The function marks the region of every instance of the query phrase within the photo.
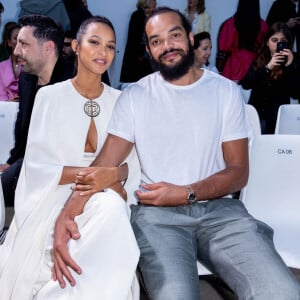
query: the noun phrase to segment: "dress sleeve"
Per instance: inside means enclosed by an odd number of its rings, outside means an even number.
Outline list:
[[[59,134],[57,130],[53,131],[53,125],[55,121],[51,116],[51,112],[53,109],[47,100],[47,95],[41,95],[43,88],[37,93],[32,113],[28,136],[26,149],[22,167],[19,178],[16,193],[15,204],[18,208],[16,212],[16,219],[18,224],[22,224],[25,219],[36,206],[38,202],[43,200],[49,193],[57,188],[61,175],[63,167],[60,163],[59,157],[60,149],[63,149],[63,145],[57,146],[51,137]],[[50,95],[48,95],[49,100],[53,100]],[[23,195],[27,195],[25,200]]]

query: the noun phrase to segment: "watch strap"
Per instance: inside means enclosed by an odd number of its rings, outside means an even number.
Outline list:
[[[188,193],[187,196],[188,205],[189,204],[193,204],[197,202],[196,196],[194,191],[192,187],[190,186],[192,185],[185,185],[186,188]]]

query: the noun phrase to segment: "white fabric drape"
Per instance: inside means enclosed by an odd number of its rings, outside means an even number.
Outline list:
[[[84,213],[78,217],[82,238],[78,241],[70,241],[70,250],[75,259],[82,262],[83,275],[77,277],[78,284],[76,288],[63,290],[57,289],[58,284],[51,282],[51,274],[50,270],[52,239],[51,234],[57,216],[71,193],[70,185],[58,186],[63,166],[86,166],[91,162],[84,159],[85,142],[91,119],[83,111],[83,106],[87,99],[79,95],[74,88],[70,80],[39,89],[33,111],[24,161],[17,187],[15,201],[15,215],[4,244],[0,249],[0,273],[1,299],[5,300],[12,299],[21,300],[32,299],[36,292],[43,287],[50,293],[54,292],[51,297],[38,299],[90,299],[127,299],[135,273],[139,252],[130,226],[126,204],[115,192],[99,193],[93,196],[86,205]],[[120,92],[105,85],[101,96],[96,100],[101,108],[100,115],[94,119],[98,135],[97,154],[101,148],[106,136],[106,128],[116,100]],[[139,172],[137,158],[133,151],[128,162],[130,168],[134,165],[134,170],[128,180],[128,190],[131,197],[133,190],[137,187],[139,179]],[[101,292],[105,293],[107,286],[112,295],[102,297]],[[118,274],[122,274],[122,279],[117,280]],[[74,293],[72,298],[66,296]]]

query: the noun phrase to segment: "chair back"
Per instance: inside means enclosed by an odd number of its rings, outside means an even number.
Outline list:
[[[300,134],[300,104],[284,104],[286,105],[281,105],[278,110],[277,119],[276,121],[275,134]]]
[[[253,134],[254,136],[262,134],[261,133],[261,127],[259,117],[257,111],[254,106],[253,106],[249,104],[245,104],[246,112],[251,126],[253,131]],[[198,276],[211,274],[211,272],[204,266],[199,262],[197,262],[198,274]],[[251,144],[251,140],[249,143],[249,148]],[[251,139],[252,141],[252,136]]]
[[[251,126],[254,132],[254,136],[255,135],[261,134],[261,126],[258,113],[254,106],[250,104],[245,104],[246,110],[250,123]]]
[[[16,118],[18,110],[18,107],[19,103],[17,102],[5,101],[0,101],[0,164],[5,163],[9,157],[9,153],[12,148],[14,145],[14,130]]]
[[[2,187],[2,183],[0,178],[0,233],[3,228],[5,223],[5,207],[3,194]],[[1,177],[1,173],[0,171],[0,175]]]
[[[250,151],[250,171],[247,185],[241,192],[240,198],[243,202],[251,215],[271,226],[274,231],[274,241],[276,249],[282,257],[286,264],[290,267],[300,268],[300,186],[299,182],[300,174],[300,136],[294,135],[257,135],[253,139]]]

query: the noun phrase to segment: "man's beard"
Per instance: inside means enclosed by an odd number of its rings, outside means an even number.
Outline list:
[[[190,42],[189,43],[188,53],[187,51],[186,55],[182,49],[177,49],[173,48],[168,50],[161,54],[158,58],[158,60],[154,60],[152,56],[151,57],[150,61],[153,69],[160,72],[164,79],[169,81],[176,80],[180,78],[186,74],[190,68],[194,63],[194,50]],[[172,51],[176,51],[181,55],[182,59],[174,65],[172,66],[167,66],[163,63],[161,62],[163,56]]]

